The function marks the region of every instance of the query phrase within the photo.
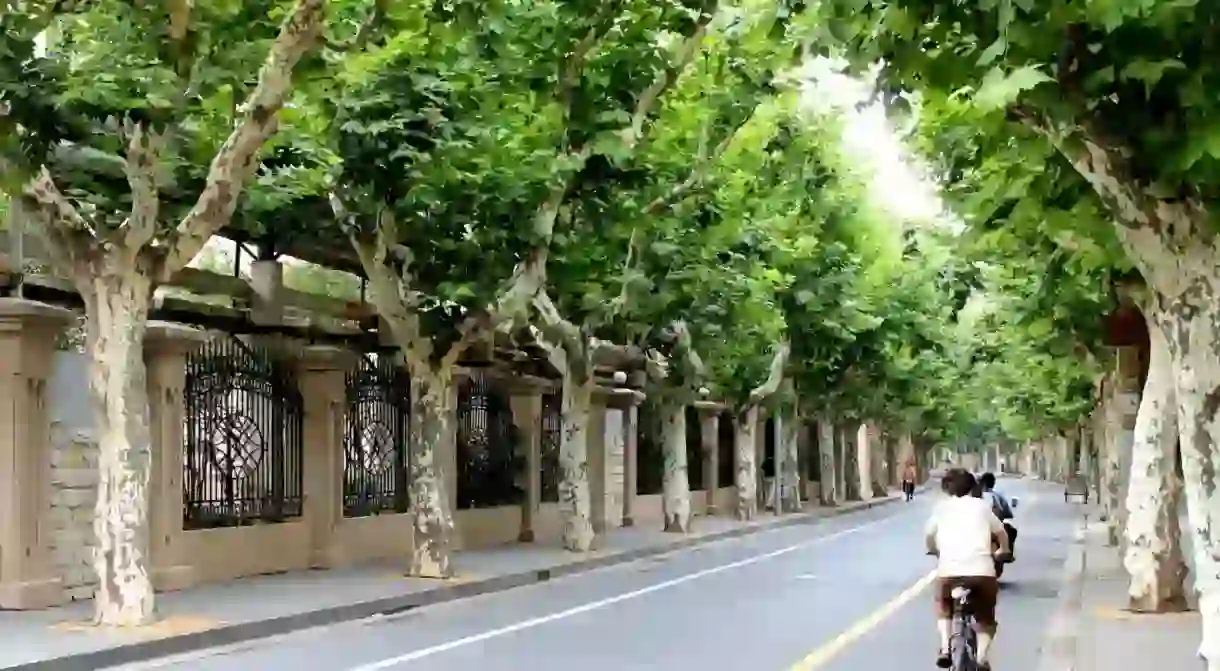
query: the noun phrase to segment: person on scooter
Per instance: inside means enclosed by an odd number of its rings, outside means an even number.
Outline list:
[[[1015,517],[1009,500],[995,488],[996,478],[992,472],[985,472],[980,479],[984,497],[988,499],[992,506],[994,514],[1002,521],[1011,520]],[[1018,533],[1016,527],[1011,524],[1005,524],[1009,542],[1010,552],[1015,555],[1015,541]]]
[[[938,502],[925,528],[925,540],[928,553],[938,557],[937,578],[933,593],[936,607],[939,648],[936,663],[938,668],[949,668],[951,664],[949,653],[954,600],[951,594],[956,587],[968,587],[978,636],[977,661],[980,671],[991,671],[989,655],[997,629],[996,612],[999,590],[995,569],[995,560],[1008,554],[1008,537],[1003,525],[992,511],[989,502],[975,496],[977,480],[969,471],[955,468],[945,474],[944,488],[948,496]],[[993,553],[993,542],[1000,548]]]

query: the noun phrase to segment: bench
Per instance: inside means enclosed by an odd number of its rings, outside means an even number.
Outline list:
[[[1070,477],[1067,481],[1065,486],[1064,497],[1065,503],[1070,501],[1071,497],[1079,497],[1082,503],[1087,504],[1089,497],[1089,490],[1088,483],[1085,477],[1077,475]]]

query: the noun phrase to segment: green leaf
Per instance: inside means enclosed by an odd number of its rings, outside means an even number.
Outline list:
[[[1018,100],[1021,94],[1043,83],[1053,81],[1050,77],[1041,71],[1038,66],[1025,65],[1006,74],[1000,66],[989,70],[974,97],[974,103],[977,108],[984,111],[994,111],[1004,109]]]

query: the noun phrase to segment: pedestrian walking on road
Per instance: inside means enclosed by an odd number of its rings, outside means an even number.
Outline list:
[[[913,460],[908,460],[904,468],[902,486],[906,501],[909,502],[913,500],[915,487],[916,471]]]

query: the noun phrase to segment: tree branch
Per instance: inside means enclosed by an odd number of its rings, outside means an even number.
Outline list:
[[[715,164],[730,146],[739,133],[753,117],[753,112],[738,125],[708,154],[700,153],[700,158],[684,180],[671,188],[668,192],[656,198],[645,207],[644,212],[645,216],[657,216],[667,209],[675,205],[701,184],[711,166]]]
[[[376,308],[378,314],[388,324],[395,342],[404,353],[409,369],[428,368],[432,350],[431,340],[424,336],[418,312],[422,299],[421,294],[413,289],[410,271],[410,250],[397,242],[397,225],[389,208],[382,208],[378,215],[377,228],[372,241],[364,240],[354,228],[349,236],[370,285],[369,298]],[[333,193],[330,199],[337,216],[346,217],[348,213]]]
[[[749,399],[749,405],[759,405],[770,396],[777,392],[784,378],[784,373],[791,350],[789,341],[785,340],[777,349],[773,357],[768,378],[763,384],[751,391]]]
[[[298,0],[293,10],[285,20],[259,72],[257,85],[241,106],[241,118],[236,127],[219,149],[211,164],[203,190],[194,206],[179,223],[170,239],[169,249],[162,261],[159,274],[162,281],[167,280],[195,257],[213,235],[230,221],[244,186],[257,169],[257,152],[278,128],[277,116],[290,90],[293,70],[302,57],[314,47],[323,28],[326,0]]]
[[[92,242],[96,240],[95,231],[81,215],[73,204],[59,191],[47,169],[43,167],[35,178],[28,183],[22,192],[23,212],[36,217],[40,223],[33,228],[42,239],[54,263],[74,280],[80,275],[81,265],[88,253]]]
[[[620,133],[625,145],[632,150],[646,135],[645,125],[653,109],[666,91],[672,86],[698,53],[707,32],[708,26],[714,18],[718,7],[718,1],[713,1],[711,6],[703,10],[695,24],[693,32],[684,40],[673,63],[663,71],[641,95],[637,102],[630,125]]]
[[[126,231],[124,238],[124,247],[133,255],[152,240],[157,230],[160,200],[157,160],[162,146],[162,136],[141,123],[126,118],[123,123],[124,135],[129,139],[125,162],[125,172],[132,194],[132,210],[124,224]]]
[[[1199,229],[1206,224],[1206,214],[1201,203],[1190,200],[1170,201],[1157,198],[1135,178],[1129,158],[1133,152],[1129,147],[1106,136],[1095,123],[1085,120],[1067,124],[1053,119],[1042,111],[1027,105],[1013,105],[1008,111],[1010,117],[1049,141],[1052,145],[1090,185],[1113,217],[1120,240],[1146,280],[1164,290],[1171,279],[1155,271],[1165,258],[1175,255],[1175,248],[1202,233]]]
[[[679,355],[689,370],[691,377],[701,381],[706,369],[704,363],[694,347],[693,338],[686,323],[682,320],[677,320],[670,326],[676,337],[675,354]]]

